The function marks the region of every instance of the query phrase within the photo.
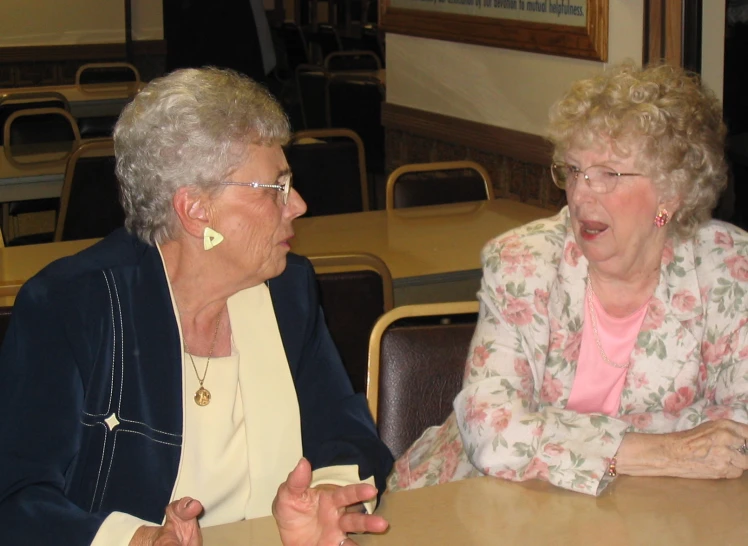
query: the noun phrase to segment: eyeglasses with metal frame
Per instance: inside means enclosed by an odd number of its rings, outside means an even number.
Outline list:
[[[256,188],[272,189],[276,190],[281,194],[281,198],[283,205],[287,205],[290,191],[292,186],[292,177],[289,173],[288,175],[281,177],[278,184],[268,184],[257,182],[241,182],[225,181],[220,183],[221,185],[242,186]]]
[[[577,182],[579,174],[582,174],[589,188],[596,193],[610,193],[615,189],[621,177],[640,176],[644,176],[640,173],[620,173],[609,167],[602,165],[593,165],[581,170],[575,166],[562,163],[552,163],[551,168],[551,173],[554,184],[559,188],[565,190],[571,185]]]

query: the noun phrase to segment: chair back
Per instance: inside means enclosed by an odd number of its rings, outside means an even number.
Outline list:
[[[4,145],[5,139],[3,128],[12,114],[18,111],[36,108],[60,108],[70,113],[70,107],[67,98],[62,94],[58,92],[22,92],[14,93],[13,92],[0,95],[0,146]]]
[[[140,83],[141,79],[138,69],[130,63],[124,62],[109,62],[107,63],[88,63],[79,67],[76,73],[75,80],[76,86],[80,87],[95,84],[131,83],[130,82]]]
[[[5,146],[4,152],[9,162],[16,164],[37,164],[52,163],[66,160],[72,152],[80,144],[80,134],[75,120],[70,113],[60,108],[32,108],[13,112],[8,118],[3,129]],[[33,153],[35,158],[28,160],[22,159],[29,153]],[[44,153],[44,159],[40,159],[39,153]]]
[[[314,41],[319,45],[322,60],[324,59],[333,52],[337,52],[343,49],[341,41],[337,31],[335,27],[328,23],[321,23],[317,25],[317,29],[313,36]]]
[[[404,165],[391,173],[386,183],[386,209],[391,209],[493,199],[494,193],[490,177],[485,168],[475,162],[467,160],[461,161],[439,162]]]
[[[302,64],[310,64],[311,62],[307,41],[300,26],[292,21],[284,21],[280,28],[280,32],[288,69],[295,72],[296,67]]]
[[[119,186],[115,173],[115,165],[114,148],[112,139],[102,139],[84,143],[70,157],[67,164],[62,190],[60,211],[54,237],[54,241],[63,241],[104,237],[116,229],[124,225],[124,212],[120,201]]]
[[[305,129],[319,129],[328,127],[328,121],[326,95],[328,72],[320,65],[303,64],[296,66],[296,81],[303,122]]]
[[[319,216],[363,211],[369,210],[368,189],[366,174],[366,162],[364,145],[356,133],[347,129],[319,129],[299,132],[295,133],[286,148],[286,157],[292,173],[294,186],[307,203],[307,216]]]
[[[370,51],[358,50],[350,50],[348,51],[339,51],[331,53],[325,58],[324,65],[327,70],[331,72],[350,71],[376,71],[381,70],[381,63],[379,57],[374,53]]]
[[[13,308],[12,306],[0,306],[0,346],[2,346],[2,342],[4,341],[4,337],[7,331],[9,326]]]
[[[361,48],[373,52],[379,57],[383,68],[386,64],[386,59],[383,35],[383,33],[377,24],[367,24],[362,27]],[[369,4],[370,7],[377,9],[377,2],[372,0]]]
[[[365,147],[367,168],[372,172],[377,173],[384,173],[384,130],[381,120],[382,103],[386,97],[384,87],[377,77],[371,76],[340,73],[330,75],[327,90],[327,101],[330,120],[330,127],[351,129],[361,137]]]
[[[441,424],[451,413],[453,400],[461,389],[467,355],[477,320],[478,303],[473,301],[401,306],[394,309],[380,318],[371,333],[369,355],[369,379],[367,394],[370,410],[376,421],[380,436],[395,458],[400,457],[407,449],[428,427]]]
[[[373,328],[379,317],[394,307],[394,297],[392,277],[386,264],[379,257],[366,253],[351,253],[313,256],[309,256],[316,273],[321,305],[329,331],[343,362],[355,392],[365,393],[367,388],[369,339]]]

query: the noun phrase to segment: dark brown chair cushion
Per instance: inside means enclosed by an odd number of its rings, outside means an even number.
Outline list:
[[[399,458],[427,427],[441,424],[451,414],[453,401],[461,388],[467,353],[475,327],[476,316],[470,316],[469,321],[444,324],[408,325],[394,325],[384,332],[381,341],[378,412],[377,421],[380,437],[390,449],[395,458]]]
[[[447,171],[431,171],[406,173],[399,177],[394,187],[394,202],[395,208],[403,208],[417,206],[425,206],[470,201],[486,200],[487,196],[485,184],[479,173],[470,169],[460,169]]]
[[[317,274],[321,304],[331,336],[339,352],[352,383],[355,393],[365,393],[366,389],[368,366],[368,352],[369,338],[374,324],[384,312],[383,287],[381,277],[378,273],[368,270],[360,271]]]

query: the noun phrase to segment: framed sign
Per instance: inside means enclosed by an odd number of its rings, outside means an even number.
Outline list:
[[[526,51],[603,61],[607,61],[608,29],[608,0],[382,0],[380,19],[381,26],[386,32],[452,41],[515,49]]]

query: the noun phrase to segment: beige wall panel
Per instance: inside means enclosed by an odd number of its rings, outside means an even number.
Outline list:
[[[124,20],[124,3],[117,0],[1,0],[0,5],[0,47],[47,45],[63,45],[101,43],[120,43],[125,41]],[[154,0],[133,0],[133,38],[141,40],[163,39],[163,26],[162,3]]]
[[[702,14],[702,78],[705,84],[709,86],[721,100],[723,96],[724,74],[724,41],[725,19],[725,2],[707,1],[703,3]]]
[[[387,39],[387,102],[538,135],[543,135],[549,107],[574,80],[587,76],[605,67],[604,63],[555,56],[388,34]],[[627,58],[640,62],[642,57],[643,31],[643,0],[610,0],[609,61],[614,63]]]

